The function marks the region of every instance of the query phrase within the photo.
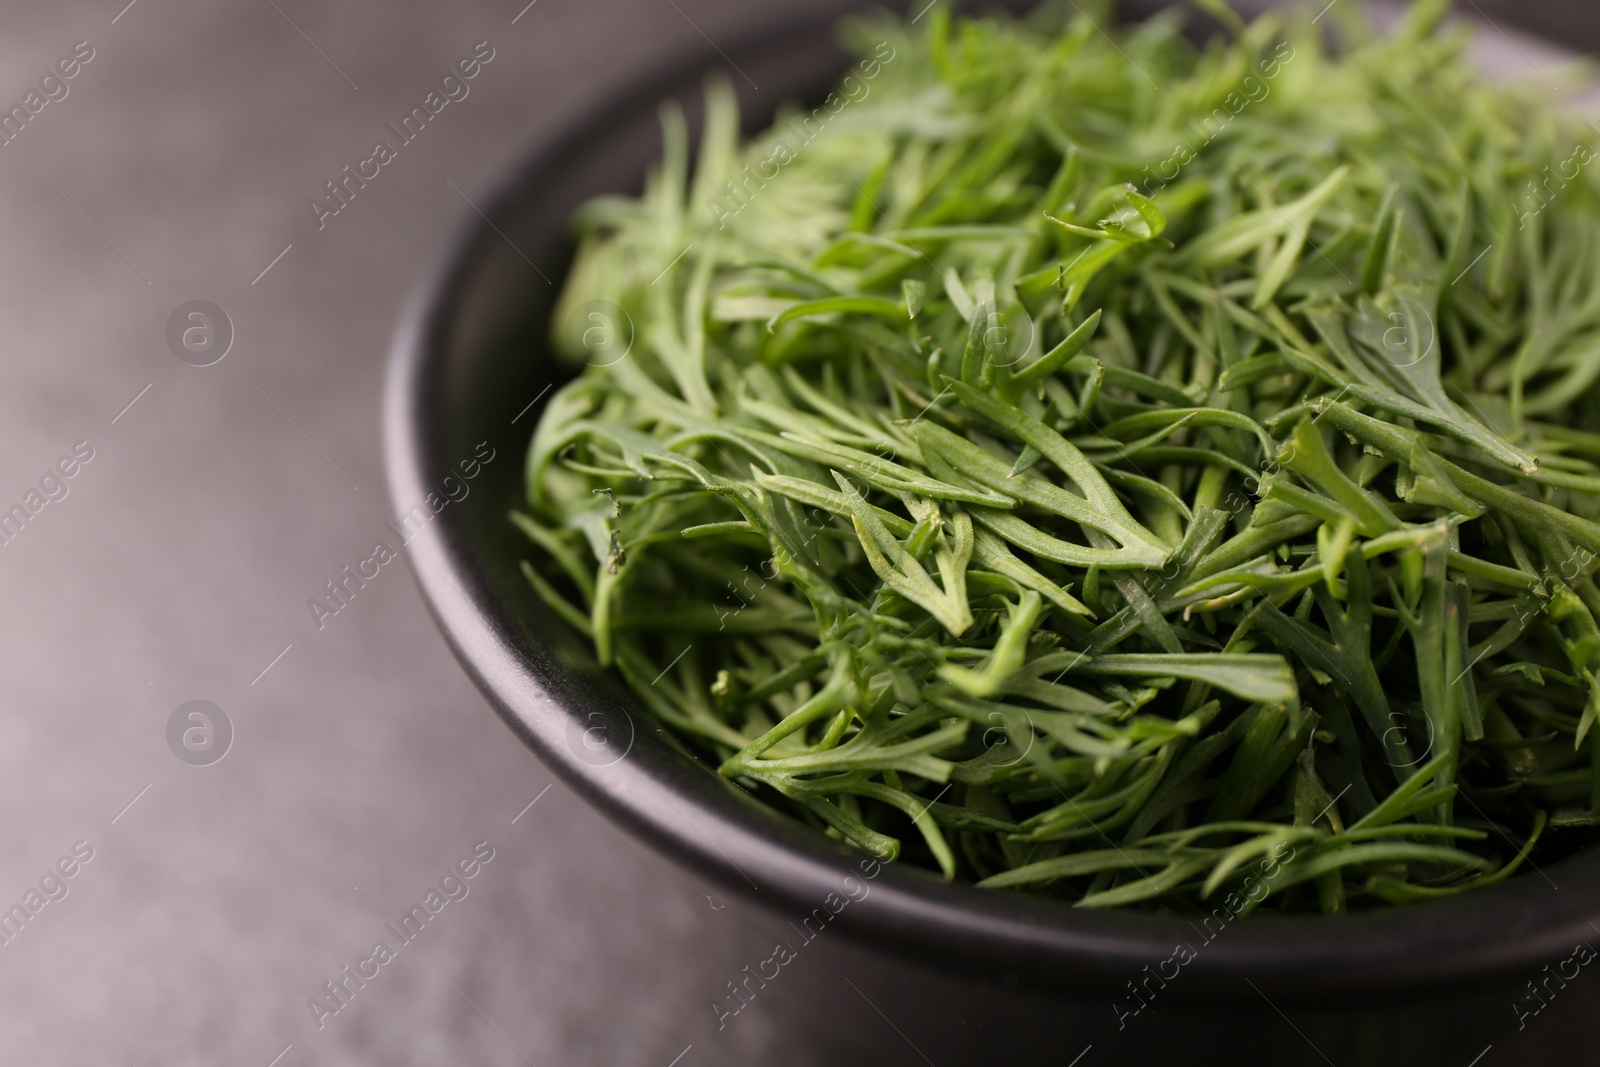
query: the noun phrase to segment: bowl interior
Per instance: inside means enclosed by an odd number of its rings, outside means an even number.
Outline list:
[[[747,131],[765,125],[780,102],[819,95],[848,62],[833,41],[834,8],[693,57],[643,79],[555,137],[540,142],[479,207],[412,301],[396,337],[385,414],[390,483],[399,526],[428,602],[461,660],[513,729],[567,781],[631,829],[735,891],[801,915],[870,881],[870,897],[834,920],[855,935],[941,963],[1097,991],[1119,990],[1130,973],[1171,955],[1174,943],[1197,937],[1185,918],[1078,911],[1061,903],[951,884],[907,866],[880,865],[748,797],[689,754],[610,676],[597,669],[587,644],[545,609],[519,571],[531,548],[505,518],[522,498],[522,458],[543,402],[569,372],[549,357],[549,317],[571,250],[567,220],[581,203],[599,193],[636,193],[660,148],[658,104],[675,98],[697,129],[702,78],[723,71],[739,94]],[[1438,991],[1537,968],[1594,936],[1600,857],[1591,852],[1453,900],[1338,918],[1258,916],[1233,925],[1191,964],[1210,980],[1185,984],[1185,997],[1254,996],[1244,980],[1270,981],[1284,1001],[1385,998],[1422,988]]]

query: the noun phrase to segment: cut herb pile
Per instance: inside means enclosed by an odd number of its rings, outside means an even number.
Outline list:
[[[731,91],[713,84],[696,163],[679,113],[664,112],[665,156],[640,199],[597,199],[579,218],[585,237],[555,319],[562,350],[589,365],[545,407],[527,464],[528,581],[662,721],[737,783],[860,847],[994,887],[1026,887],[1095,907],[1143,903],[1188,910],[1250,885],[1247,905],[1328,911],[1453,894],[1587,842],[1600,804],[1600,588],[1600,205],[1591,129],[1559,117],[1549,94],[1481,83],[1440,3],[1420,3],[1390,35],[1374,36],[1341,4],[1315,27],[1306,15],[1233,24],[1231,38],[1197,50],[1172,16],[1117,29],[1107,11],[951,22],[940,4],[916,27],[876,20],[847,28],[861,61],[835,95],[740,147]],[[1344,45],[1335,58],[1320,39],[1333,22]]]

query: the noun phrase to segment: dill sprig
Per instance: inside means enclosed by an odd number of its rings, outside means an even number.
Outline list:
[[[1547,93],[1479,79],[1441,3],[1420,2],[1385,36],[1341,8],[1337,56],[1304,16],[1268,15],[1198,49],[1171,15],[1119,29],[1093,4],[1024,19],[953,20],[938,6],[919,28],[880,18],[847,27],[862,61],[819,109],[781,114],[770,131],[740,146],[732,92],[713,81],[696,161],[680,113],[664,111],[665,153],[641,197],[593,201],[555,322],[558,347],[588,365],[544,408],[527,465],[528,580],[655,715],[736,784],[863,848],[987,885],[1047,892],[1084,904],[1201,908],[1248,889],[1241,906],[1328,910],[1433,897],[1508,877],[1530,854],[1557,855],[1600,810],[1600,588],[1600,218],[1592,130],[1562,117]]]

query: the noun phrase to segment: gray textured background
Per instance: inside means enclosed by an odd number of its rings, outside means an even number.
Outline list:
[[[0,102],[10,108],[76,41],[89,40],[96,56],[0,155],[0,510],[20,501],[50,464],[83,439],[96,455],[0,554],[0,910],[12,906],[79,840],[95,855],[0,953],[0,1056],[6,1063],[267,1064],[668,1064],[846,1062],[789,1050],[799,1033],[881,1064],[924,1063],[915,1020],[882,1020],[850,985],[872,989],[872,965],[839,946],[820,946],[718,1035],[708,1005],[742,966],[768,954],[780,921],[718,895],[588,811],[521,748],[473,690],[438,638],[402,563],[389,566],[319,632],[305,601],[387,534],[377,414],[386,345],[401,299],[468,206],[450,183],[472,197],[534,137],[664,54],[727,36],[799,3],[742,8],[726,0],[539,0],[512,22],[525,0],[387,6],[283,0],[24,3],[0,9]],[[320,233],[305,204],[481,40],[496,54],[471,87]],[[471,887],[319,1031],[306,1000],[388,934],[384,929],[481,840],[496,850]],[[201,369],[176,360],[163,337],[169,313],[190,298],[212,299],[228,311],[237,335],[225,360]],[[175,706],[200,697],[221,705],[237,731],[231,751],[214,766],[188,767],[169,752],[164,729]],[[1550,27],[1563,17],[1568,42],[1596,32],[1590,6],[1487,4]]]

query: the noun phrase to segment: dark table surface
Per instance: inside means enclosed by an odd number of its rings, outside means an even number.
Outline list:
[[[517,743],[464,677],[438,636],[403,565],[386,565],[332,618],[315,619],[306,602],[389,540],[377,412],[389,332],[408,289],[483,187],[534,139],[664,55],[728,38],[799,3],[742,7],[726,0],[636,0],[316,5],[304,0],[9,3],[0,16],[0,105],[30,107],[28,92],[82,41],[92,53],[0,152],[0,511],[22,505],[63,455],[89,452],[1,551],[0,908],[38,908],[0,948],[0,1059],[15,1064],[677,1064],[826,1062],[829,1044],[883,1064],[938,1062],[937,1048],[917,1048],[915,1020],[882,1019],[863,1001],[874,980],[870,959],[825,945],[719,1033],[709,1004],[746,963],[765,957],[782,921],[698,881],[592,813]],[[494,56],[416,141],[321,229],[307,204],[482,41]],[[174,357],[168,319],[192,299],[219,304],[231,323],[232,343],[221,361],[199,368]],[[1600,34],[1600,13],[1589,6],[1472,1],[1509,34],[1516,18],[1580,44]],[[407,945],[388,930],[475,849],[491,857]],[[219,706],[234,734],[222,760],[220,716],[168,724],[191,699]],[[383,940],[399,948],[364,985],[344,977]],[[310,1005],[334,979],[346,982],[338,1013]],[[1547,55],[1518,40],[1517,57],[1558,79]],[[76,845],[80,858],[69,879],[46,878]],[[825,1051],[794,1051],[802,1032]]]

